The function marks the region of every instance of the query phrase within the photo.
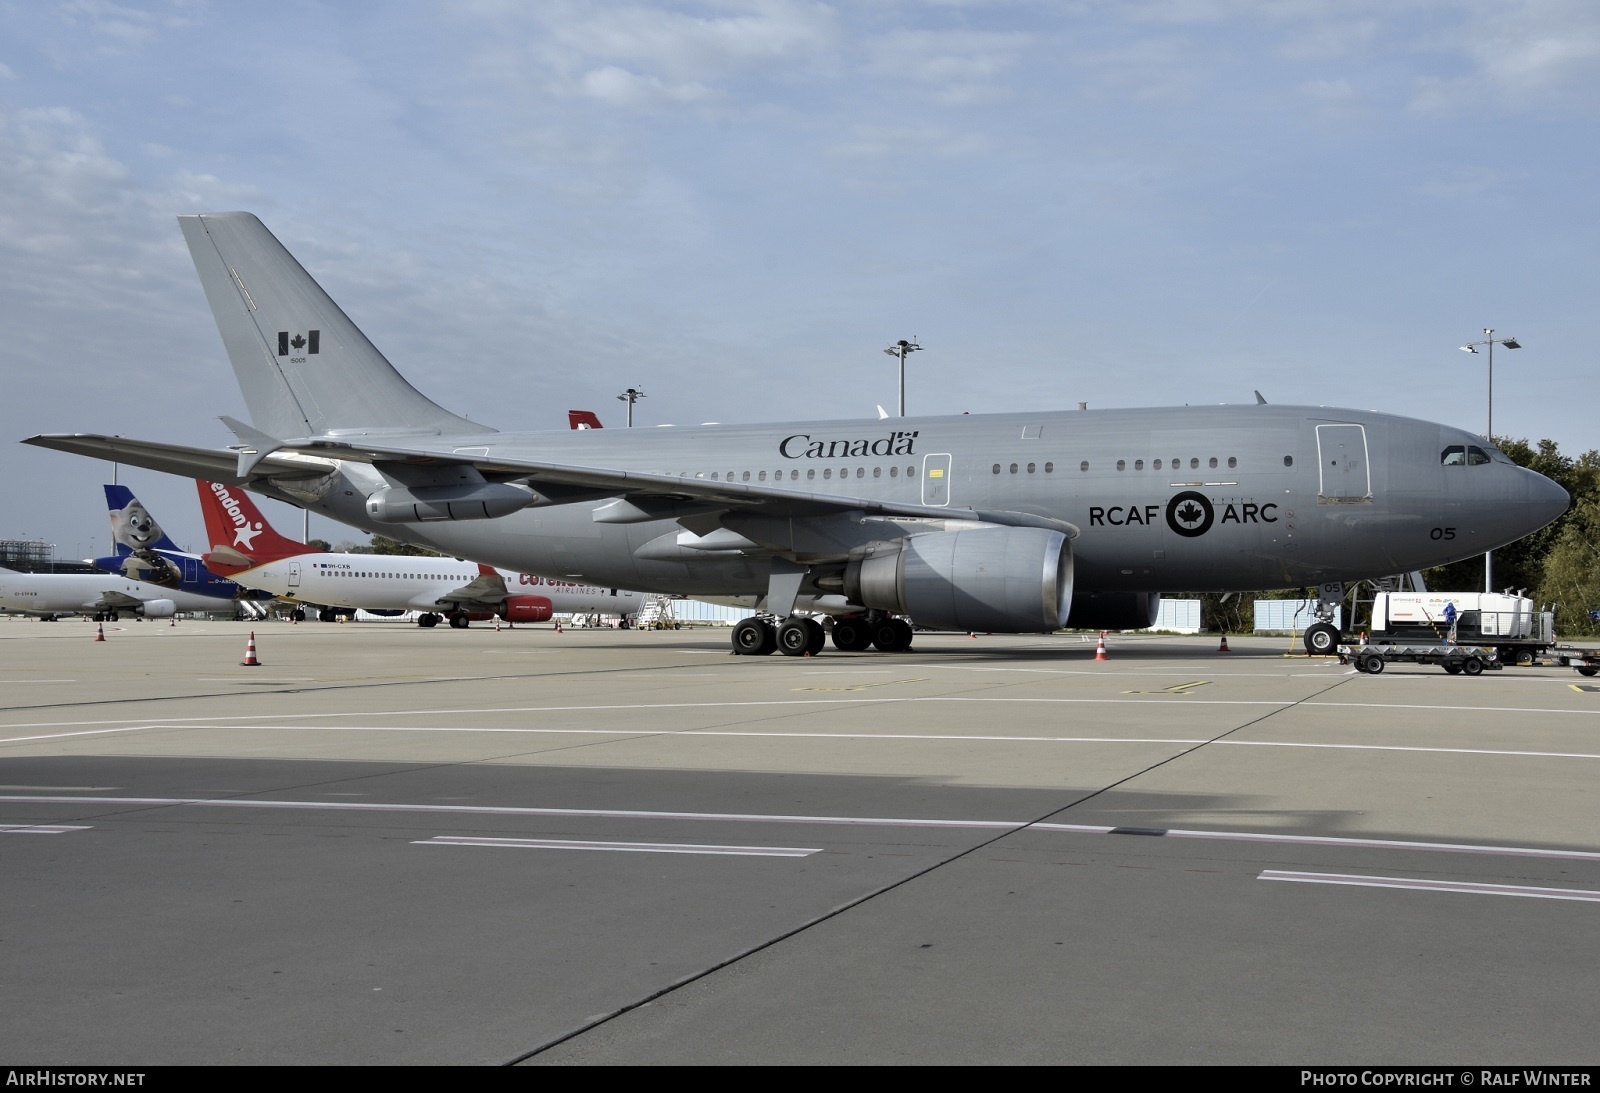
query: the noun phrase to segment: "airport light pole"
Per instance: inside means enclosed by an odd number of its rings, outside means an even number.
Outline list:
[[[642,390],[630,387],[622,394],[616,397],[627,404],[627,427],[632,429],[634,405],[637,400],[647,396]]]
[[[1492,445],[1493,441],[1492,421],[1493,389],[1493,361],[1494,347],[1498,344],[1508,349],[1521,349],[1520,343],[1513,337],[1495,338],[1493,328],[1484,328],[1483,333],[1487,336],[1485,340],[1461,345],[1460,350],[1476,355],[1480,346],[1487,346],[1487,427],[1485,437]],[[1492,552],[1486,552],[1484,556],[1485,562],[1485,593],[1493,592]]]
[[[884,350],[885,354],[897,357],[899,361],[899,390],[898,417],[905,417],[905,358],[909,353],[921,350],[921,346],[914,339],[910,340],[901,339]]]

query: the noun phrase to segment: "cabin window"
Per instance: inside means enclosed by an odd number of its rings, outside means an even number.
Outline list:
[[[998,462],[992,465],[992,473],[997,476],[1001,471],[1001,466]]]
[[[824,479],[831,479],[832,475],[832,468],[824,468],[823,475]]]
[[[750,481],[750,471],[744,471],[742,475],[742,480],[746,482]]]
[[[1126,469],[1126,461],[1119,459],[1116,463],[1116,470],[1120,472]]]
[[[808,480],[814,480],[816,475],[815,468],[808,468],[806,474]]]
[[[1286,455],[1283,460],[1285,467],[1293,467],[1293,457],[1290,455]]]
[[[889,473],[891,478],[898,476],[899,470],[897,466],[892,466]],[[996,465],[996,473],[998,473],[998,465]]]
[[[914,477],[916,472],[914,467],[908,466],[905,471],[906,477]]]
[[[763,482],[767,480],[767,472],[764,470],[760,471],[758,476],[758,480]]]
[[[1237,466],[1237,457],[1228,457],[1228,465],[1229,469],[1235,469]]]
[[[1155,459],[1152,465],[1154,470],[1160,471],[1163,466],[1163,461],[1160,459]]]
[[[1210,457],[1209,462],[1209,467],[1212,469],[1216,469],[1219,465],[1218,457]]]
[[[873,467],[873,478],[880,478],[882,474],[882,470],[881,466]]]
[[[1053,473],[1053,462],[1046,462],[1044,466],[1045,473]]]
[[[1080,467],[1080,472],[1088,472],[1089,468],[1089,462],[1085,460],[1081,462]]]
[[[1009,466],[1009,473],[1016,474],[1018,470],[1018,465],[1015,463],[1011,463]]]
[[[712,472],[711,476],[712,480],[719,480],[719,472]]]
[[[1134,461],[1134,467],[1135,471],[1144,469],[1144,462],[1141,458]]]
[[[861,468],[857,468],[856,475],[857,478],[860,479],[865,477],[865,467]]]
[[[1028,463],[1026,469],[1027,473],[1031,474],[1035,473],[1036,465],[1033,463]]]
[[[1199,469],[1199,461],[1197,457],[1191,457],[1189,465],[1191,469]]]

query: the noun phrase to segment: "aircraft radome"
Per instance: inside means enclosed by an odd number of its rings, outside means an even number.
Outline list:
[[[843,648],[905,649],[912,633],[900,615],[929,627],[1000,632],[1136,628],[1153,622],[1162,590],[1243,591],[1317,585],[1330,604],[1350,581],[1426,568],[1486,552],[1533,532],[1564,512],[1570,499],[1556,483],[1516,465],[1479,436],[1446,425],[1370,411],[1260,404],[503,434],[443,409],[410,386],[253,214],[219,213],[178,218],[248,408],[251,424],[226,419],[241,443],[228,451],[84,434],[33,436],[34,444],[247,487],[358,526],[501,567],[599,585],[706,598],[750,597],[764,612],[734,627],[735,652],[818,652],[824,631],[797,609],[834,614],[833,642]],[[1307,637],[1326,645],[1339,636],[1325,623]]]

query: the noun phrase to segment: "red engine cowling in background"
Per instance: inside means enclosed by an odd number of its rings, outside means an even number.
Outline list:
[[[541,622],[550,620],[553,616],[553,602],[546,597],[529,595],[507,597],[499,613],[509,622]]]

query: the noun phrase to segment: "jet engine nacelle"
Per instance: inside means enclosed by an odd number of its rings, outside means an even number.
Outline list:
[[[553,602],[546,597],[530,595],[509,596],[504,602],[499,614],[509,622],[541,622],[550,620],[553,616]]]
[[[847,565],[844,589],[852,601],[870,608],[910,615],[916,624],[933,628],[995,632],[1047,632],[1061,628],[1067,619],[1072,599],[1073,567],[1069,541],[1063,533],[1037,528],[985,528],[917,535],[885,544],[874,544]]]
[[[1066,624],[1067,628],[1093,630],[1131,630],[1144,629],[1154,625],[1159,614],[1161,596],[1157,593],[1139,592],[1116,592],[1118,593],[1079,594],[1074,598]]]
[[[175,601],[163,598],[144,601],[138,612],[146,618],[170,618],[176,614],[177,608]]]
[[[465,486],[395,487],[384,488],[370,495],[365,506],[368,517],[380,523],[398,523],[490,519],[511,514],[533,503],[538,498],[529,488],[505,483],[479,483]]]

